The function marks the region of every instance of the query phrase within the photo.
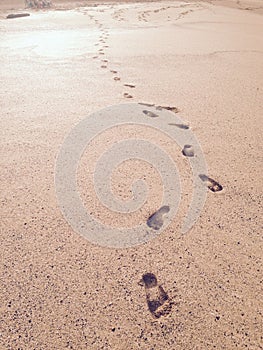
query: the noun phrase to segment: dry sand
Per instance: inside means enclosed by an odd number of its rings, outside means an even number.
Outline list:
[[[0,37],[1,127],[1,232],[0,350],[113,349],[177,349],[262,349],[262,219],[262,142],[263,36],[262,1],[161,2],[107,3],[90,6],[96,2],[60,2],[48,11],[30,11],[31,17],[8,20],[4,16],[24,8],[22,1],[1,1]],[[209,192],[200,218],[186,235],[181,235],[178,228],[191,194],[187,194],[189,179],[186,159],[179,152],[175,157],[182,172],[183,193],[182,206],[177,217],[161,235],[146,244],[126,249],[111,249],[94,245],[74,231],[63,217],[57,201],[54,183],[54,169],[58,152],[65,137],[76,124],[86,116],[102,108],[129,101],[176,106],[199,140],[209,168],[209,175],[225,187],[221,193]],[[154,318],[147,306],[148,289],[139,282],[145,273],[154,273],[172,304],[160,318]],[[92,143],[83,158],[78,177],[84,201],[94,204],[90,184],[85,178],[98,150],[97,143]],[[113,187],[120,197],[128,196],[121,174],[137,175],[138,169],[144,171],[152,189],[162,189],[157,178],[151,178],[151,168],[126,166],[116,175]],[[154,196],[148,207],[130,220],[146,219],[159,202]],[[96,215],[110,223],[111,215],[97,204]],[[101,149],[117,135],[114,131],[102,138]],[[167,141],[158,140],[175,154],[174,146]],[[130,136],[135,130],[127,130]]]

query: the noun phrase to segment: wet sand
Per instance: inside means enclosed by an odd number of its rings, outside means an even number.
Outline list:
[[[1,286],[0,290],[1,312],[0,349],[213,349],[259,349],[263,347],[262,310],[262,215],[262,146],[261,142],[263,73],[262,66],[263,46],[261,1],[163,2],[104,4],[57,2],[50,11],[25,10],[31,17],[6,20],[6,15],[23,9],[23,2],[0,2],[0,25],[1,135]],[[157,140],[153,131],[146,135],[172,154],[180,170],[182,185],[182,201],[176,218],[158,237],[143,245],[125,249],[104,248],[91,243],[73,230],[64,218],[57,201],[54,177],[56,159],[63,141],[72,128],[86,116],[104,107],[127,102],[145,102],[156,105],[176,107],[201,144],[209,169],[207,175],[224,187],[222,192],[208,191],[206,202],[199,219],[187,234],[182,235],[179,229],[191,197],[191,181],[187,159],[168,139]],[[92,188],[92,168],[101,151],[121,135],[113,130],[90,145],[83,156],[78,175],[78,182],[82,197],[88,208],[93,208],[97,217],[116,226],[122,218],[113,215],[95,200]],[[116,171],[112,186],[120,199],[130,196],[125,179],[143,173],[149,182],[151,199],[142,211],[128,217],[127,227],[140,220],[145,221],[160,207],[161,181],[148,165],[124,165],[120,172]],[[122,132],[133,137],[138,131],[131,128]],[[156,298],[162,306],[153,303]]]

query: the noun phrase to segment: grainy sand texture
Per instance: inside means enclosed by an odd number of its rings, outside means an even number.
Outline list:
[[[22,0],[0,0],[0,167],[1,249],[0,282],[0,350],[115,349],[120,350],[183,350],[240,349],[257,350],[263,348],[262,221],[262,125],[263,57],[263,1],[140,1],[134,2],[54,1],[50,9],[25,9]],[[76,231],[64,217],[55,180],[58,155],[66,136],[83,120],[91,114],[95,131],[101,116],[98,111],[108,106],[131,103],[142,110],[141,117],[149,127],[129,124],[97,133],[84,150],[76,174],[79,195],[89,213],[104,224],[116,230],[120,227],[132,228],[136,225],[145,225],[145,233],[154,232],[156,237],[142,244],[124,248],[97,245]],[[102,203],[96,191],[104,188],[104,169],[96,175],[95,168],[101,155],[111,146],[118,145],[126,138],[149,140],[170,155],[180,174],[180,206],[168,226],[167,219],[173,209],[173,203],[162,203],[163,178],[153,164],[143,160],[143,153],[154,156],[146,146],[141,148],[141,159],[128,159],[112,170],[111,191],[120,200],[127,202],[133,198],[132,187],[135,178],[148,183],[148,196],[142,207],[127,214],[112,210]],[[198,160],[198,149],[190,141],[180,146],[166,134],[153,127],[166,113],[169,123],[163,127],[183,133],[192,133],[198,140],[207,165],[207,171],[199,174],[198,181],[207,188],[206,201],[198,218],[188,233],[182,234],[180,230],[193,196],[192,170],[189,162]],[[7,19],[7,15],[27,13],[31,16]],[[73,149],[82,139],[75,138],[71,145]],[[98,178],[100,187],[94,189],[94,180]],[[105,166],[111,165],[111,159],[105,160]],[[110,180],[105,174],[105,183]]]

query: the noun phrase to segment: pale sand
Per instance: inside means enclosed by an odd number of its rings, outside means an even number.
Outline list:
[[[70,11],[30,11],[31,17],[6,20],[5,15],[23,9],[23,1],[1,1],[0,41],[1,121],[1,301],[0,349],[55,349],[168,349],[262,349],[262,235],[261,231],[262,159],[261,131],[262,127],[263,41],[262,1],[162,2],[154,3],[106,4],[93,7],[83,7],[84,3],[57,2],[54,7],[77,8]],[[179,233],[179,227],[191,194],[186,191],[191,184],[187,161],[174,145],[165,140],[155,140],[171,151],[181,171],[183,188],[182,205],[177,217],[160,236],[144,245],[128,249],[110,249],[94,245],[73,231],[62,215],[56,199],[54,180],[54,168],[58,152],[67,133],[84,117],[101,108],[129,101],[146,102],[177,107],[199,140],[207,161],[210,176],[224,186],[222,193],[209,192],[202,215],[191,230],[184,236]],[[136,221],[144,220],[157,207],[161,184],[157,177],[146,167],[124,165],[113,183],[113,190],[122,197],[129,196],[122,174],[132,173],[137,177],[141,168],[150,184],[151,200],[144,211],[127,219],[127,226]],[[153,319],[146,302],[146,290],[140,282],[143,274],[153,272],[173,302],[171,310],[157,320]],[[89,180],[96,157],[121,133],[108,132],[100,145],[93,141],[83,158],[78,178],[84,201],[91,207],[96,201],[86,195],[93,193]],[[97,216],[116,227],[119,221],[97,203],[94,208]],[[129,100],[122,96],[126,93],[134,97]],[[125,130],[130,136],[137,131]]]

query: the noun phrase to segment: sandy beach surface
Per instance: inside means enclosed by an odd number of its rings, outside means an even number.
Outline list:
[[[263,349],[262,220],[262,100],[263,78],[263,1],[225,1],[91,2],[54,2],[50,10],[24,9],[23,1],[0,1],[0,125],[1,229],[0,350],[116,349],[135,350],[245,349],[254,350]],[[142,102],[155,105],[145,106],[147,121],[153,124],[157,118],[149,113],[168,113],[175,121],[179,114],[200,143],[208,168],[207,175],[224,187],[220,192],[208,191],[205,204],[199,217],[188,233],[182,235],[179,229],[191,200],[192,180],[188,160],[171,140],[157,131],[130,126],[108,130],[90,143],[82,156],[77,175],[79,190],[86,207],[96,218],[117,229],[122,225],[131,228],[144,222],[161,206],[162,180],[150,164],[134,160],[128,161],[112,173],[112,191],[121,199],[131,198],[131,179],[142,178],[148,182],[149,196],[142,209],[128,215],[112,212],[98,201],[92,183],[96,161],[109,146],[127,137],[150,139],[169,153],[179,169],[182,188],[180,205],[177,214],[161,234],[144,244],[122,249],[101,246],[91,242],[74,230],[64,216],[58,202],[54,177],[57,158],[65,138],[75,126],[87,116],[109,106],[130,103]],[[157,110],[154,106],[176,107],[180,113]],[[30,13],[29,17],[5,19],[11,13]]]

